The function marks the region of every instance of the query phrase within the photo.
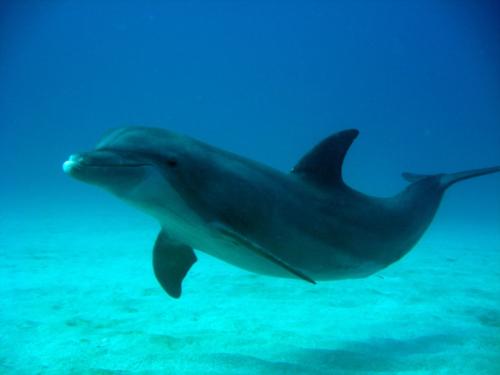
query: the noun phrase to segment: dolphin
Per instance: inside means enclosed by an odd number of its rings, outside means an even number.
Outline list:
[[[183,135],[159,128],[126,127],[108,131],[97,144],[93,151],[74,154],[63,164],[63,171],[77,180],[101,187],[157,219],[161,227],[153,249],[153,265],[155,276],[165,291],[174,298],[179,298],[182,291],[182,281],[197,259],[193,248],[249,271],[267,275],[300,279],[313,284],[317,281],[367,277],[399,260],[416,244],[431,223],[446,189],[458,181],[500,171],[500,166],[448,174],[420,175],[403,172],[403,177],[411,184],[394,197],[384,198],[368,196],[349,187],[342,179],[342,165],[347,151],[360,132],[355,129],[345,130],[327,137],[303,157],[289,173],[284,173],[264,165]]]

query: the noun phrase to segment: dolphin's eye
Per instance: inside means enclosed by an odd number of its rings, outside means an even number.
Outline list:
[[[178,163],[176,159],[172,158],[168,158],[166,161],[166,164],[170,167],[176,167]]]

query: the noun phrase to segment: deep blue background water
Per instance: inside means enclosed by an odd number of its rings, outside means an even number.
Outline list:
[[[165,126],[287,171],[303,153],[328,134],[344,128],[357,127],[362,134],[348,156],[345,174],[348,182],[367,193],[389,195],[406,186],[399,174],[404,170],[427,173],[500,165],[500,7],[493,2],[428,1],[342,1],[338,2],[190,1],[3,1],[0,10],[0,157],[2,161],[2,202],[15,208],[24,205],[35,210],[45,204],[77,206],[82,203],[109,198],[94,188],[82,185],[64,176],[60,166],[70,153],[89,149],[107,128],[127,125]],[[489,220],[490,225],[500,225],[499,176],[490,176],[455,187],[442,215]]]

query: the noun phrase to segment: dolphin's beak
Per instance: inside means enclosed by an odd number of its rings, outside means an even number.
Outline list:
[[[67,174],[71,174],[71,171],[80,164],[83,160],[82,156],[78,154],[72,154],[67,161],[64,162],[62,166],[63,171]]]
[[[120,151],[108,150],[92,150],[94,151],[73,154],[63,163],[62,168],[65,173],[73,178],[80,180],[87,183],[94,184],[109,188],[121,188],[132,185],[143,178],[145,171],[144,167],[151,166],[151,162],[130,153]]]
[[[75,170],[85,168],[114,168],[139,167],[149,165],[151,164],[146,161],[122,152],[118,152],[107,150],[95,150],[95,151],[73,154],[64,162],[62,167],[64,172],[71,175]]]

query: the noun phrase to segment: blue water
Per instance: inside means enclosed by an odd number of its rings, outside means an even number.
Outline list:
[[[89,150],[108,128],[130,125],[158,126],[177,131],[286,171],[317,142],[335,131],[357,127],[361,133],[347,156],[343,175],[350,185],[368,194],[390,196],[407,186],[400,172],[431,173],[449,172],[500,165],[500,6],[493,1],[465,2],[437,1],[357,1],[352,2],[176,1],[3,1],[0,5],[0,142],[1,178],[0,275],[3,308],[0,312],[0,373],[313,373],[500,373],[500,174],[465,181],[449,190],[430,230],[408,257],[370,279],[322,284],[314,288],[291,281],[252,275],[206,257],[193,272],[185,298],[176,302],[165,296],[152,277],[150,249],[158,229],[154,221],[91,186],[81,184],[63,174],[60,166],[72,152]]]

